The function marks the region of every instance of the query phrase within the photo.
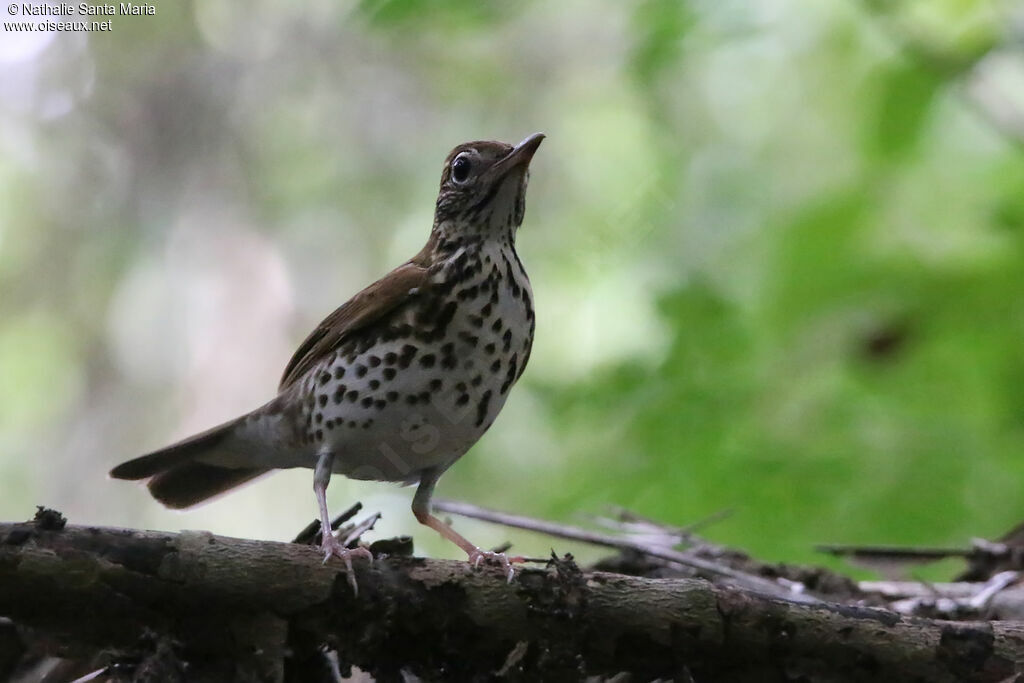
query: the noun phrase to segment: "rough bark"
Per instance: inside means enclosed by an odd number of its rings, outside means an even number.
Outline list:
[[[353,664],[382,680],[399,680],[403,669],[427,680],[488,680],[495,677],[528,680],[568,680],[630,672],[639,680],[667,679],[703,681],[1013,681],[1024,660],[1024,624],[1017,622],[954,622],[903,617],[890,611],[830,603],[801,604],[691,579],[647,579],[600,572],[581,573],[570,560],[555,561],[546,569],[522,569],[509,585],[496,567],[472,571],[464,562],[381,556],[371,565],[356,561],[359,595],[354,595],[340,566],[322,564],[319,552],[308,546],[220,537],[204,532],[169,533],[37,523],[0,524],[0,616],[12,620],[27,648],[66,657],[122,664],[114,673],[126,681],[156,675],[161,680],[312,680],[324,666],[323,646],[336,649],[343,670]]]

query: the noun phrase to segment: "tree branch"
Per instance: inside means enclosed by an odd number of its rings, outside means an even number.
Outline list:
[[[323,565],[316,549],[300,545],[227,538],[203,532],[172,533],[71,526],[60,529],[38,522],[0,525],[0,616],[11,618],[32,648],[67,657],[89,657],[106,651],[106,661],[136,662],[133,677],[156,656],[175,658],[189,680],[303,680],[310,657],[325,645],[336,650],[342,669],[354,664],[381,680],[397,680],[403,670],[428,679],[462,680],[493,675],[564,680],[629,671],[641,679],[786,681],[814,674],[816,680],[866,680],[993,681],[1013,675],[1024,654],[1024,626],[1007,622],[951,622],[904,617],[889,611],[828,603],[802,604],[691,579],[655,580],[604,573],[581,573],[570,559],[553,561],[547,569],[523,569],[509,585],[496,567],[472,572],[464,562],[393,557],[355,563],[361,593],[355,599],[341,569]]]

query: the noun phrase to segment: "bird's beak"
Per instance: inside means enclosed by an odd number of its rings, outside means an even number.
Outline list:
[[[492,168],[497,176],[503,176],[515,168],[524,167],[528,166],[532,159],[536,151],[546,136],[542,133],[535,133],[522,141],[504,158],[497,162]]]

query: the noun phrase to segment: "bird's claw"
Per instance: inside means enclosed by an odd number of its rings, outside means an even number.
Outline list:
[[[469,554],[468,561],[474,570],[478,569],[483,561],[493,562],[499,564],[504,572],[508,583],[512,582],[515,573],[512,562],[522,562],[524,558],[518,557],[509,558],[505,553],[501,553],[490,551],[485,551],[478,548]]]
[[[321,548],[324,553],[323,565],[327,563],[332,556],[340,558],[344,562],[347,574],[348,582],[352,588],[355,595],[358,595],[358,586],[355,577],[352,561],[352,557],[363,557],[372,563],[373,559],[372,553],[364,547],[348,548],[343,545],[331,532],[323,536]]]

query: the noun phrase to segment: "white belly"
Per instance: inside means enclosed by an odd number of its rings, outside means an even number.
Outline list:
[[[325,447],[335,454],[334,471],[358,479],[413,482],[425,468],[446,468],[468,450],[492,424],[524,366],[532,343],[533,319],[531,295],[527,278],[509,277],[504,259],[481,269],[478,278],[452,289],[445,301],[457,304],[441,339],[425,339],[423,322],[416,319],[418,309],[413,306],[394,328],[411,331],[398,338],[377,342],[365,350],[342,347],[301,382],[315,397],[306,418],[310,462]]]

